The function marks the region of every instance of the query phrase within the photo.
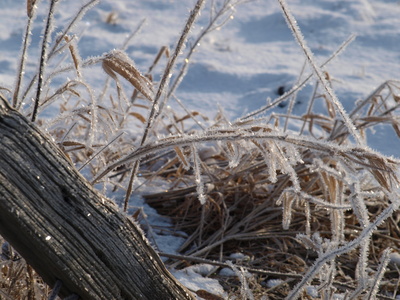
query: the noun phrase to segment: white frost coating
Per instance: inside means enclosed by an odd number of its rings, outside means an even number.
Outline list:
[[[276,161],[273,157],[271,150],[272,150],[273,145],[270,147],[266,147],[271,144],[273,143],[266,141],[261,143],[259,148],[264,159],[265,163],[268,168],[268,174],[269,180],[273,183],[277,182],[277,166]]]
[[[358,283],[358,287],[354,292],[354,298],[358,295],[359,291],[364,290],[368,283],[367,267],[368,265],[369,243],[369,239],[365,239],[361,241],[359,258],[355,272],[355,279],[356,277]]]
[[[388,248],[383,252],[378,269],[374,277],[374,280],[372,286],[368,295],[366,299],[371,300],[376,299],[376,296],[378,292],[379,285],[384,275],[386,269],[391,259],[390,254],[391,254],[391,250],[392,249]]]
[[[301,190],[296,171],[295,171],[293,166],[290,161],[285,150],[286,143],[282,143],[277,141],[272,141],[268,144],[270,145],[271,157],[272,155],[271,160],[277,161],[277,165],[281,172],[285,174],[289,175],[290,178],[296,191],[300,191]]]
[[[349,196],[352,206],[353,210],[359,221],[361,226],[361,227],[366,228],[370,223],[368,215],[368,211],[363,198],[359,195],[360,187],[358,183],[353,183],[351,186],[351,191],[352,193],[350,197]]]
[[[302,157],[297,148],[292,145],[288,144],[286,144],[284,148],[285,150],[286,156],[288,159],[289,163],[294,165],[298,163],[303,163]]]
[[[204,205],[207,199],[204,193],[204,184],[202,179],[201,172],[200,161],[195,143],[194,142],[191,146],[192,157],[193,165],[193,169],[195,173],[195,182],[196,180],[198,198],[201,204]]]
[[[292,217],[292,208],[293,202],[298,199],[297,198],[296,194],[289,193],[285,191],[283,191],[280,196],[276,203],[279,205],[282,205],[283,212],[282,221],[282,226],[284,230],[288,230],[290,226]]]

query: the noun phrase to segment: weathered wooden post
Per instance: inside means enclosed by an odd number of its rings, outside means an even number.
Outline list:
[[[157,254],[149,244],[136,224],[118,210],[115,205],[90,186],[87,182],[68,161],[58,147],[34,125],[10,107],[6,101],[0,97],[0,233],[26,260],[42,277],[52,287],[59,279],[62,283],[60,295],[65,296],[75,293],[82,299],[194,299],[190,292],[178,282],[167,270]]]

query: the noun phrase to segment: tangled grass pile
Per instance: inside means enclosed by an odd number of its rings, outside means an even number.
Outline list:
[[[358,104],[350,114],[346,113],[331,87],[329,74],[321,69],[351,42],[351,36],[325,64],[318,66],[285,2],[278,0],[283,13],[313,72],[310,76],[301,76],[297,85],[265,106],[232,122],[220,113],[205,127],[200,114],[187,108],[174,94],[189,67],[189,62],[199,41],[210,32],[224,25],[242,1],[226,0],[210,8],[210,22],[195,38],[195,43],[183,50],[185,42],[203,4],[202,0],[197,1],[173,52],[163,46],[148,71],[141,74],[125,51],[132,35],[123,46],[100,57],[83,60],[79,56],[78,37],[71,32],[75,24],[97,1],[89,1],[48,47],[57,0],[50,2],[38,72],[22,91],[31,27],[35,18],[36,0],[28,2],[26,36],[15,88],[3,94],[14,106],[49,133],[86,178],[109,195],[124,190],[123,210],[128,211],[130,198],[135,191],[135,181],[139,175],[149,186],[154,178],[162,179],[169,187],[165,192],[142,195],[149,204],[173,220],[173,227],[154,229],[186,233],[186,242],[179,248],[180,255],[159,254],[168,258],[167,265],[177,268],[197,263],[215,264],[213,275],[226,287],[229,298],[256,299],[308,298],[333,299],[335,294],[341,294],[342,298],[392,299],[398,290],[400,273],[396,264],[400,243],[399,212],[400,198],[398,171],[400,161],[371,150],[366,144],[365,130],[382,123],[391,125],[400,137],[398,114],[400,99],[400,81],[388,80]],[[9,254],[10,248],[4,242],[0,278],[0,299],[45,299],[50,291],[20,258]],[[310,80],[315,80],[316,84],[306,113],[298,117],[291,112],[297,93]],[[84,73],[104,69],[105,79],[104,89],[98,93],[92,90]],[[178,116],[166,104],[171,98],[184,107],[186,115]],[[41,119],[40,115],[49,107],[58,107],[60,114],[51,119]],[[283,101],[289,101],[288,113],[280,115],[269,112]],[[159,83],[152,80],[155,65],[162,65],[165,70]],[[321,100],[325,102],[326,114],[312,112],[315,102]],[[237,277],[218,275],[218,268],[228,267],[236,271]],[[177,60],[181,60],[180,68],[170,81]],[[287,126],[293,121],[300,125],[297,132]],[[131,133],[134,127],[141,128],[143,134]],[[64,56],[62,67],[54,58]],[[55,78],[62,78],[63,84],[55,86]],[[241,258],[236,260],[231,257],[235,253],[242,253]],[[270,279],[276,279],[276,286],[267,285]],[[133,212],[133,217],[140,220],[140,212]],[[34,98],[33,104],[26,104],[28,98]],[[254,275],[250,278],[243,275],[245,271]]]

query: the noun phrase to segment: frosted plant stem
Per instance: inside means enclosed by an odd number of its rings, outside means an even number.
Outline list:
[[[202,130],[206,130],[206,129],[201,123],[201,122],[197,120],[197,119],[192,113],[182,102],[181,100],[174,95],[173,96],[174,99],[181,107],[194,121]]]
[[[297,147],[312,149],[319,152],[325,153],[331,156],[352,161],[367,167],[375,167],[368,162],[373,158],[387,159],[385,157],[374,153],[367,149],[352,147],[346,148],[331,142],[308,139],[307,140],[302,137],[285,133],[286,134],[257,133],[256,137],[253,132],[238,132],[234,128],[232,132],[204,132],[206,133],[190,136],[178,136],[172,139],[162,140],[156,144],[154,143],[140,147],[121,158],[115,162],[109,165],[93,179],[93,183],[97,182],[107,174],[119,166],[133,162],[141,159],[148,155],[163,151],[176,146],[185,146],[194,143],[199,143],[213,141],[236,141],[241,140],[245,141],[256,140],[265,140],[278,141],[290,144]],[[366,161],[360,160],[360,156],[365,154],[366,152],[371,157]],[[394,177],[394,171],[389,165],[385,172],[387,172]],[[392,162],[398,164],[400,161],[391,159]]]
[[[123,212],[127,212],[129,200],[132,193],[134,180],[139,170],[140,162],[140,160],[136,160],[138,161],[135,161],[134,165],[131,171],[130,177],[127,188],[126,194],[125,195]]]
[[[371,300],[376,299],[377,294],[379,286],[385,272],[386,268],[390,261],[390,256],[391,250],[390,248],[386,248],[383,253],[381,258],[379,267],[375,275],[375,277],[373,283],[371,287],[368,295],[365,299],[367,300]]]
[[[19,64],[17,74],[17,81],[15,85],[15,89],[14,89],[12,106],[16,109],[19,105],[19,103],[18,99],[19,93],[22,83],[25,70],[25,64],[28,56],[27,51],[29,47],[31,40],[31,28],[33,23],[36,18],[36,3],[34,3],[31,9],[29,13],[28,11],[28,21],[26,27],[25,35],[24,35],[22,51],[21,56],[19,60]]]
[[[194,142],[191,146],[192,159],[193,165],[193,169],[195,173],[195,178],[197,189],[198,198],[201,204],[204,205],[206,201],[206,197],[204,194],[204,184],[201,175],[200,159],[198,153],[197,148],[195,143]],[[199,228],[202,229],[202,228],[203,227]]]
[[[47,61],[47,50],[50,37],[52,30],[53,30],[52,25],[54,16],[55,6],[59,0],[52,0],[50,4],[45,30],[42,42],[41,54],[39,67],[38,80],[36,95],[31,121],[35,122],[37,116],[37,112],[38,108],[43,85],[44,74]]]
[[[337,97],[334,92],[330,87],[320,67],[315,63],[315,59],[312,52],[307,45],[301,32],[294,17],[291,13],[287,5],[285,0],[278,0],[281,7],[284,15],[289,27],[292,31],[294,36],[302,49],[314,72],[318,79],[322,84],[328,96],[335,106],[338,112],[342,117],[344,122],[348,128],[349,131],[353,136],[356,142],[360,146],[365,146],[365,144],[361,137],[357,131],[355,126],[349,116],[345,111],[341,103]]]
[[[138,33],[143,27],[146,22],[146,18],[145,18],[141,20],[136,28],[126,39],[121,47],[121,50],[124,51],[126,50],[130,42]]]
[[[143,146],[147,139],[150,129],[154,123],[156,118],[160,114],[159,108],[159,104],[161,97],[164,93],[166,87],[167,87],[170,80],[171,74],[177,58],[179,55],[183,47],[189,33],[202,7],[205,0],[198,0],[193,10],[192,10],[177,44],[173,54],[168,62],[155,97],[148,117],[146,125],[140,144],[140,146]],[[139,169],[140,164],[140,160],[137,160],[134,165],[132,169],[124,202],[124,211],[126,211],[128,206],[129,199],[132,192],[134,179]]]
[[[322,254],[315,262],[314,264],[303,277],[303,279],[297,284],[286,298],[292,300],[298,299],[302,290],[308,282],[312,280],[317,274],[324,264],[338,256],[348,252],[352,250],[358,246],[364,241],[370,239],[373,232],[377,227],[389,217],[398,209],[398,203],[392,204],[379,214],[375,220],[370,225],[360,232],[360,234],[358,237],[344,245],[327,253]]]

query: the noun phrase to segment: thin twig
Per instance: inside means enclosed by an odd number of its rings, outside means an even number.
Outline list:
[[[230,266],[226,263],[216,261],[208,259],[192,256],[172,254],[163,252],[158,252],[159,256],[186,261],[188,261],[205,264],[216,265],[214,266],[225,267],[230,268]],[[286,273],[280,272],[270,271],[259,269],[251,268],[244,266],[239,266],[238,264],[238,267],[242,267],[246,269],[248,271],[254,273],[270,276],[284,277],[288,277],[300,279],[304,275],[300,274]]]
[[[50,4],[45,30],[42,42],[41,54],[39,68],[38,77],[38,81],[34,106],[31,119],[32,122],[35,122],[37,115],[37,111],[39,106],[40,98],[43,86],[42,86],[44,78],[45,67],[47,62],[47,54],[48,56],[47,50],[50,37],[53,27],[52,25],[54,16],[55,6],[59,0],[52,0]]]
[[[79,171],[80,171],[96,157],[108,147],[114,142],[121,137],[124,133],[125,132],[120,132],[115,138],[110,141],[105,145],[98,151],[89,158],[78,170]]]
[[[177,88],[181,82],[187,71],[191,57],[202,39],[209,33],[220,28],[222,26],[231,18],[232,14],[231,14],[224,20],[223,20],[221,24],[216,24],[217,20],[223,16],[227,11],[232,10],[237,3],[230,4],[233,2],[229,0],[224,2],[220,9],[217,11],[215,15],[210,17],[210,20],[208,24],[200,33],[190,48],[184,60],[183,64],[170,89],[166,98],[167,99],[172,95]]]

